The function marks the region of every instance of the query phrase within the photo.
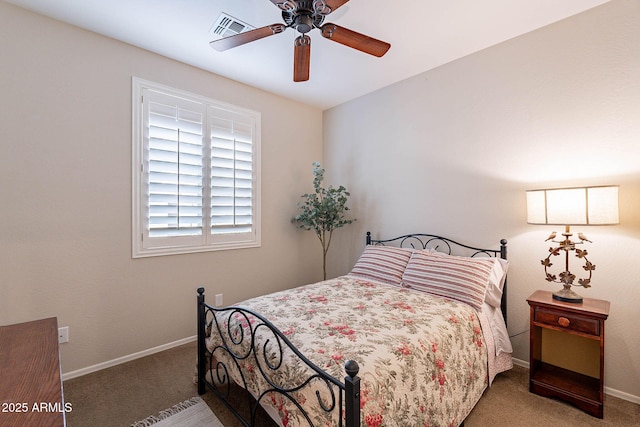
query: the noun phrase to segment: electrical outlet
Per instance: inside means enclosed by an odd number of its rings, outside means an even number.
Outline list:
[[[218,307],[222,307],[223,305],[223,294],[216,294],[215,297],[215,305]]]
[[[69,328],[67,325],[66,327],[62,327],[58,329],[58,337],[59,343],[65,343],[69,342]]]

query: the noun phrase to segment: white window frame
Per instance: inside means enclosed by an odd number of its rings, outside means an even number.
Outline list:
[[[260,247],[261,243],[260,158],[261,134],[261,114],[257,112],[149,81],[133,77],[132,82],[132,257],[135,258],[223,250]],[[151,92],[155,92],[161,96],[176,98],[176,102],[200,109],[203,118],[202,131],[203,160],[202,213],[202,234],[194,236],[178,236],[152,237],[149,233],[149,176],[147,164],[149,156],[148,107],[147,101]],[[243,127],[249,129],[251,144],[251,224],[240,232],[230,231],[213,233],[211,225],[211,163],[212,129],[214,125],[214,119],[219,118],[222,113],[227,118],[243,120]]]

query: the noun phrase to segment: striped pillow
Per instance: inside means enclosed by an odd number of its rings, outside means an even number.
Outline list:
[[[402,278],[402,285],[420,291],[456,300],[468,304],[477,309],[481,310],[485,297],[491,273],[496,260],[491,258],[474,258],[453,256],[426,251],[414,251]]]
[[[399,286],[401,285],[403,274],[414,249],[392,247],[388,246],[374,246],[368,245],[364,250],[359,259],[349,274],[361,277]]]

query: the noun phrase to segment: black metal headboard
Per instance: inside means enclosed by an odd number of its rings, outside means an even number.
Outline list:
[[[370,232],[366,232],[366,245],[388,245],[400,247],[410,247],[416,249],[427,249],[429,248],[452,255],[455,249],[455,255],[459,255],[473,257],[479,256],[498,257],[507,260],[507,239],[500,239],[500,249],[494,249],[480,248],[463,244],[445,237],[431,234],[421,233],[408,234],[389,239],[381,240],[373,239]],[[501,310],[506,324],[507,318],[507,280],[505,279],[502,296],[501,305]]]

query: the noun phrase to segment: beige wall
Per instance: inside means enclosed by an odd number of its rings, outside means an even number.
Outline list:
[[[609,391],[640,403],[640,310],[640,271],[636,264],[640,256],[640,5],[640,0],[615,0],[600,7],[469,56],[324,112],[325,160],[328,175],[334,183],[345,184],[352,193],[351,206],[359,221],[338,233],[330,262],[332,276],[347,272],[362,249],[361,238],[366,229],[379,233],[377,237],[389,237],[401,233],[427,231],[449,236],[465,242],[496,246],[500,238],[509,239],[509,331],[512,336],[528,330],[528,306],[525,299],[536,289],[555,290],[561,286],[545,282],[540,260],[546,256],[549,245],[543,241],[555,227],[526,225],[525,190],[547,186],[620,184],[620,226],[579,228],[594,242],[586,247],[595,266],[592,289],[578,290],[584,296],[611,300],[611,313],[606,325],[606,366],[605,383]],[[528,361],[528,332],[514,337],[515,357]]]
[[[212,302],[214,293],[224,293],[225,303],[321,279],[322,275],[320,246],[311,234],[296,229],[291,223],[299,196],[311,189],[311,162],[322,159],[322,112],[107,38],[66,25],[0,2],[0,325],[57,315],[59,325],[70,327],[70,342],[61,346],[63,372],[74,371],[195,335],[195,287],[205,285]],[[138,259],[131,257],[131,76],[136,76],[262,112],[262,248]]]

